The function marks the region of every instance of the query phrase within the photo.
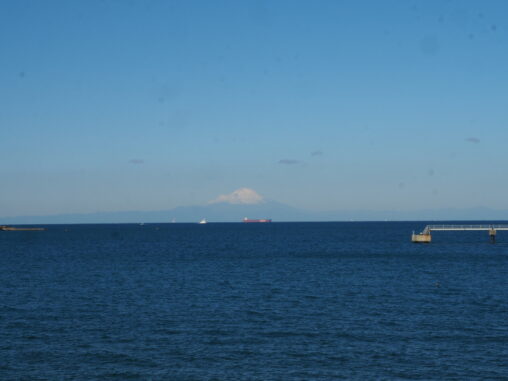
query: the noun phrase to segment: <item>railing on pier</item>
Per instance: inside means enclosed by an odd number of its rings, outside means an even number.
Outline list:
[[[494,230],[508,230],[508,224],[491,224],[487,225],[427,225],[422,233],[425,234],[430,234],[431,231],[478,231],[485,230],[489,231]]]

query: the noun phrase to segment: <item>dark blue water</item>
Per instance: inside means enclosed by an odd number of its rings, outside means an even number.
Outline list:
[[[498,244],[489,244],[488,233],[435,233],[429,246],[409,243],[412,230],[420,231],[426,223],[299,223],[237,224],[86,225],[50,226],[43,232],[0,232],[0,380],[111,380],[298,380],[363,379],[508,379],[508,234],[498,232]]]

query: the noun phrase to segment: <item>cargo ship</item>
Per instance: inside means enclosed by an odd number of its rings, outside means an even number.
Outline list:
[[[14,227],[3,225],[0,226],[0,231],[44,231],[45,229],[46,228],[34,227]]]
[[[270,219],[250,219],[246,217],[243,220],[244,223],[269,223],[273,221]]]

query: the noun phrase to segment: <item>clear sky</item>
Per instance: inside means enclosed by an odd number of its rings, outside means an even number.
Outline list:
[[[131,210],[157,210],[206,202],[245,186],[269,199],[312,210],[366,209],[371,210],[409,210],[427,208],[484,206],[508,210],[507,142],[508,134],[508,1],[356,1],[235,1],[106,1],[42,1],[4,0],[0,2],[0,216]]]

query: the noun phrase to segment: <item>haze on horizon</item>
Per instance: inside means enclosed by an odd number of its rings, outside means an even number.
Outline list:
[[[505,146],[508,136],[508,48],[507,1],[331,1],[94,1],[3,1],[0,6],[0,216],[42,215],[133,210],[164,210],[187,205],[206,205],[210,202],[254,203],[267,199],[310,210],[401,210],[485,207],[499,210],[508,209]]]

